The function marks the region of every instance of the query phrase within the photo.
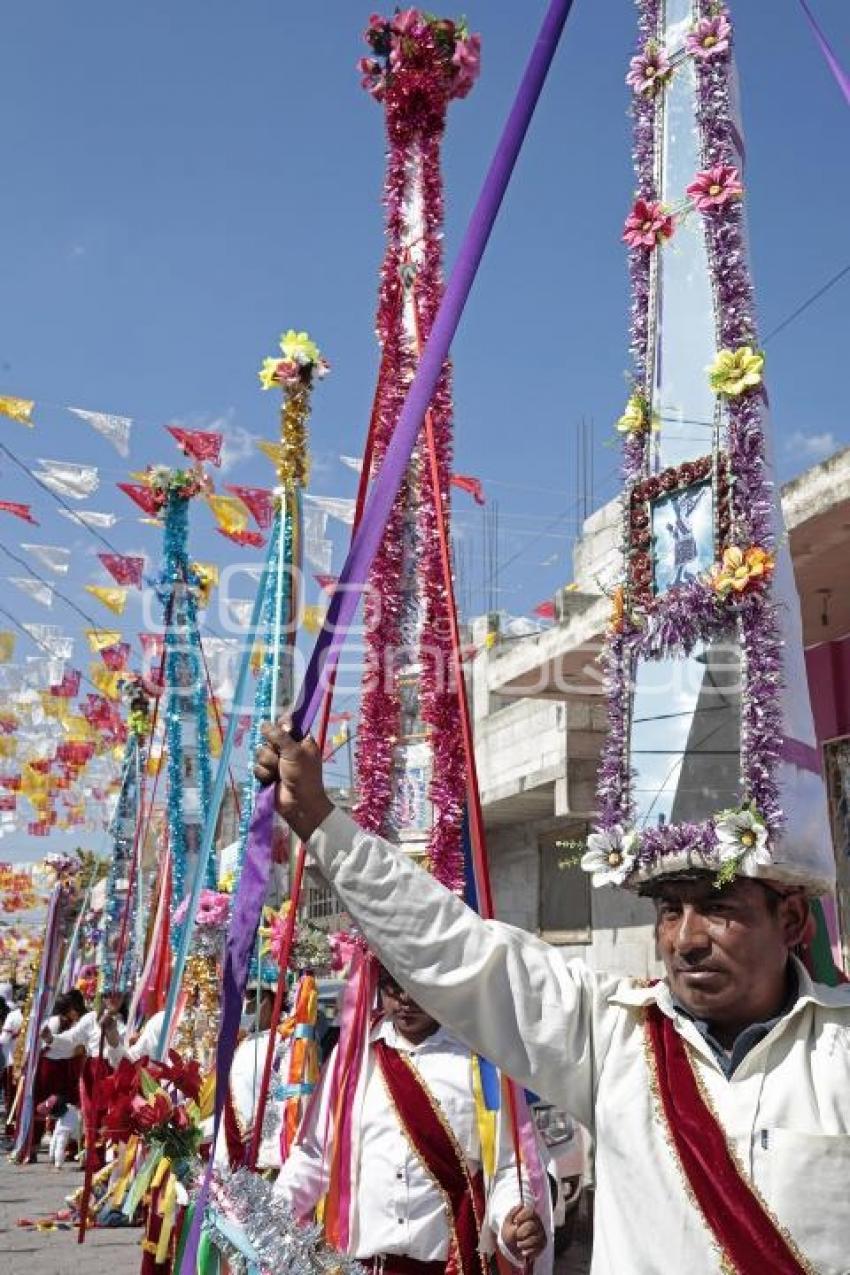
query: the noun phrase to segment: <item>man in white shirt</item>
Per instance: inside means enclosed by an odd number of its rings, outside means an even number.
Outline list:
[[[741,876],[721,888],[710,874],[673,875],[656,884],[657,934],[668,978],[652,986],[594,973],[582,961],[566,961],[541,939],[504,924],[483,921],[388,842],[363,830],[330,803],[322,784],[321,759],[313,740],[298,744],[281,728],[269,728],[254,771],[262,782],[278,781],[277,808],[304,841],[345,907],[402,986],[471,1047],[551,1103],[572,1113],[595,1133],[597,1180],[593,1275],[630,1275],[672,1270],[704,1275],[730,1271],[847,1274],[850,1249],[850,986],[815,985],[791,953],[808,923],[808,905],[803,892]]]
[[[11,985],[6,985],[2,991],[9,990],[6,998],[7,1011],[0,1028],[0,1088],[4,1101],[4,1117],[8,1127],[14,1097],[14,1073],[13,1060],[18,1037],[22,1029],[23,1017],[21,1008],[14,1003]]]
[[[383,1016],[372,1028],[362,1076],[357,1078],[356,1111],[351,1135],[353,1180],[349,1246],[351,1255],[390,1275],[429,1275],[445,1271],[450,1258],[458,1264],[450,1268],[481,1275],[495,1234],[506,1257],[517,1266],[536,1257],[546,1249],[546,1234],[541,1220],[521,1199],[515,1158],[506,1138],[500,1138],[494,1177],[484,1188],[470,1051],[413,1002],[384,969],[379,979]],[[306,1221],[328,1191],[334,1130],[331,1109],[337,1057],[333,1055],[324,1071],[317,1100],[313,1102],[275,1185],[275,1193],[300,1218]],[[453,1198],[452,1172],[457,1179]]]
[[[54,1010],[59,1016],[61,1029],[56,1033],[49,1021],[41,1030],[41,1039],[45,1047],[44,1052],[49,1059],[58,1060],[83,1056],[96,1057],[100,1054],[101,1030],[96,1011],[86,1009],[85,999],[79,989],[74,989],[58,997]]]
[[[275,995],[274,985],[260,985],[254,980],[247,985],[242,1023],[245,1034],[234,1055],[230,1072],[229,1092],[215,1150],[215,1163],[236,1168],[242,1164],[252,1136],[256,1109],[269,1045],[270,1026]],[[280,1129],[282,1104],[273,1096],[273,1088],[278,1077],[285,1073],[290,1050],[289,1042],[279,1040],[273,1065],[272,1083],[266,1107],[263,1132],[258,1149],[256,1167],[261,1170],[280,1167],[281,1162]]]

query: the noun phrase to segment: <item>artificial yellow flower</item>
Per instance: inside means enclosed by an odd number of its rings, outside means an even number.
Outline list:
[[[322,357],[318,347],[305,331],[299,332],[291,329],[282,335],[280,342],[280,348],[285,358],[301,365],[308,364],[318,364]]]
[[[736,546],[731,546],[724,551],[721,563],[715,567],[712,576],[712,586],[722,597],[732,592],[741,593],[754,583],[762,580],[772,571],[774,564],[774,557],[762,548],[755,546],[745,551]]]
[[[761,384],[765,360],[764,354],[748,345],[744,345],[734,350],[725,349],[718,352],[714,362],[708,369],[711,387],[714,391],[727,397],[736,397]]]
[[[268,390],[274,388],[277,384],[275,379],[281,359],[274,357],[264,359],[262,366],[258,374],[263,389]]]
[[[619,432],[636,435],[645,432],[648,424],[648,407],[645,397],[639,393],[633,393],[628,399],[623,415],[616,421],[616,427]]]

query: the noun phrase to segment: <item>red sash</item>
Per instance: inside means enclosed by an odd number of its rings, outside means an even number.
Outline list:
[[[447,1275],[487,1275],[487,1259],[479,1251],[485,1208],[482,1174],[471,1176],[463,1154],[434,1095],[427,1088],[406,1055],[379,1039],[372,1046],[394,1107],[407,1137],[426,1170],[435,1180],[443,1195],[448,1209],[451,1238],[449,1258],[446,1267]]]
[[[246,1141],[239,1124],[231,1092],[229,1086],[225,1096],[223,1119],[223,1125],[228,1156],[231,1170],[235,1171],[244,1165],[247,1151]]]
[[[724,1132],[700,1088],[685,1045],[672,1020],[655,1003],[646,1008],[646,1029],[661,1108],[683,1172],[705,1220],[736,1275],[813,1275],[813,1269],[779,1225],[743,1175],[731,1153]]]

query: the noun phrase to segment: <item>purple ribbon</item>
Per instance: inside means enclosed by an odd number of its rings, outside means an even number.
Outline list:
[[[572,4],[574,0],[551,0],[466,233],[429,337],[340,576],[308,665],[293,715],[293,736],[303,738],[309,731],[318,710],[324,687],[323,675],[335,666],[391,511],[503,199]],[[216,1095],[213,1148],[216,1143],[238,1029],[249,962],[269,879],[274,790],[272,785],[257,797],[246,852],[227,935],[223,992],[223,1014],[216,1061]],[[194,1275],[202,1225],[209,1193],[214,1155],[211,1155],[197,1200],[188,1240],[182,1255],[178,1275]]]
[[[819,749],[802,741],[783,735],[780,742],[780,757],[782,761],[792,764],[799,769],[819,775],[822,773],[821,758]]]
[[[811,27],[817,42],[832,73],[849,106],[850,104],[850,77],[840,63],[837,57],[818,24],[806,0],[800,0],[800,4]]]

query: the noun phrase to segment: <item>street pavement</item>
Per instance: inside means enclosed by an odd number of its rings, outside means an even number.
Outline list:
[[[64,1198],[82,1184],[82,1172],[74,1167],[66,1167],[59,1173],[46,1164],[44,1154],[39,1164],[22,1166],[9,1164],[4,1153],[0,1161],[0,1271],[5,1275],[139,1275],[141,1228],[102,1229],[89,1232],[82,1247],[78,1245],[76,1230],[43,1232],[16,1226],[17,1220],[24,1217],[34,1220],[48,1216],[64,1207]]]
[[[64,1198],[82,1183],[82,1172],[71,1166],[58,1173],[44,1162],[25,1166],[11,1165],[4,1155],[0,1159],[0,1272],[4,1275],[139,1275],[141,1228],[96,1229],[88,1233],[82,1247],[77,1244],[77,1230],[39,1231],[18,1227],[17,1220],[24,1217],[34,1220],[51,1215],[64,1207]],[[586,1226],[579,1226],[574,1242],[556,1264],[555,1275],[586,1275],[589,1268],[589,1245]]]

